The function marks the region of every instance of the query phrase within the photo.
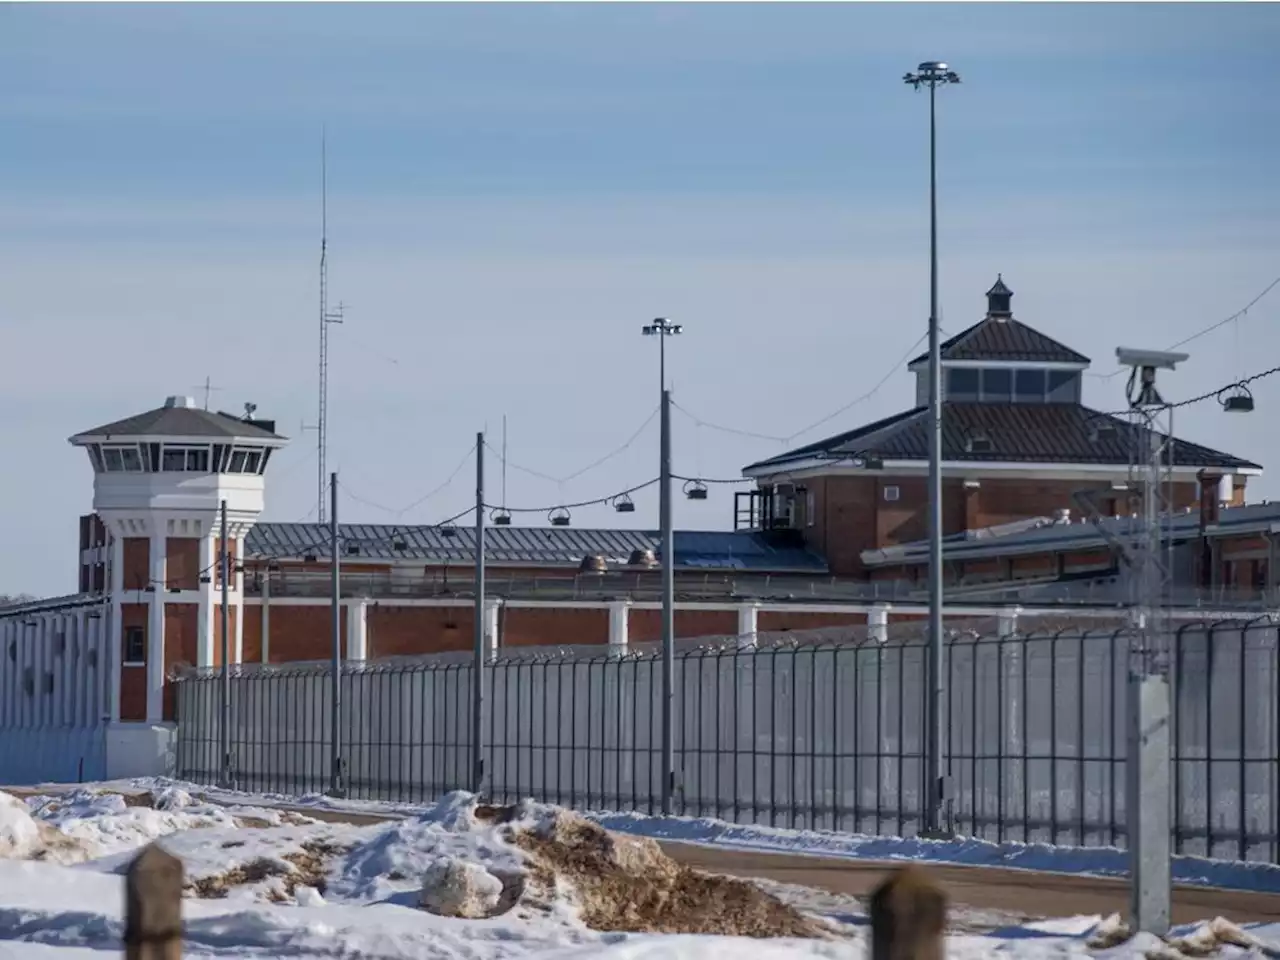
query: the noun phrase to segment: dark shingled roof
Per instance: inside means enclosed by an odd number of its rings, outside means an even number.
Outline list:
[[[163,406],[152,410],[84,431],[71,438],[73,442],[82,438],[104,436],[120,437],[141,436],[155,436],[264,439],[284,439],[268,429],[230,414],[180,406]]]
[[[584,556],[598,554],[611,563],[626,563],[634,549],[651,549],[659,555],[660,539],[655,531],[542,527],[495,526],[485,529],[485,556],[490,563],[541,566],[578,564]],[[722,569],[773,572],[826,573],[826,560],[802,547],[771,542],[767,535],[749,531],[674,531],[676,567],[682,569]],[[440,526],[341,524],[340,537],[345,543],[358,545],[360,558],[420,560],[431,563],[470,563],[474,556],[474,529],[465,525],[454,528],[453,536],[443,536]],[[312,523],[283,523],[261,522],[252,527],[246,539],[247,558],[301,557],[309,553],[324,554],[328,551],[329,533],[327,525]],[[396,539],[404,540],[405,550],[394,549]]]
[[[1004,319],[988,317],[940,344],[940,352],[943,360],[1070,363],[1077,364],[1089,364],[1089,358],[1013,318]],[[928,361],[927,351],[911,361],[911,365]]]
[[[943,415],[943,459],[951,461],[1062,463],[1121,465],[1129,463],[1131,446],[1136,439],[1142,450],[1150,449],[1147,431],[1123,420],[1076,403],[1038,404],[945,403]],[[893,460],[928,460],[928,409],[916,408],[886,419],[750,465],[747,470],[773,467],[814,458],[840,459],[866,453]],[[1199,444],[1175,440],[1174,465],[1229,469],[1261,469],[1257,464]],[[971,441],[984,438],[989,443],[978,446]]]

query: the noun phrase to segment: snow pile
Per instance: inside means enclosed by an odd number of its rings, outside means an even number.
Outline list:
[[[527,802],[506,808],[480,805],[472,794],[457,792],[447,796],[421,816],[381,827],[370,839],[353,847],[324,892],[327,897],[368,902],[386,900],[405,902],[414,890],[418,906],[443,916],[477,918],[513,914],[521,918],[544,917],[601,930],[647,933],[710,933],[751,936],[824,937],[832,930],[753,884],[736,879],[703,874],[675,863],[651,839],[616,835],[565,809]]]
[[[32,856],[43,847],[43,839],[38,825],[23,802],[5,792],[0,792],[0,858],[26,858]]]

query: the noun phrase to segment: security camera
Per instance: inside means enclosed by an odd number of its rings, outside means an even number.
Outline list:
[[[1189,358],[1189,354],[1173,352],[1145,350],[1130,348],[1118,347],[1115,352],[1119,363],[1124,366],[1152,369],[1164,369],[1171,370],[1175,369],[1177,364],[1185,361]]]

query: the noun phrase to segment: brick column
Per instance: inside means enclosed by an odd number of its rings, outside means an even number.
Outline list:
[[[197,585],[199,591],[197,635],[197,666],[205,668],[212,667],[214,663],[214,639],[216,634],[214,620],[217,603],[215,598],[216,560],[213,535],[205,530],[199,541],[197,562],[200,580]]]

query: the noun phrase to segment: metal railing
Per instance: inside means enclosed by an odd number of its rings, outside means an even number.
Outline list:
[[[918,830],[923,790],[925,640],[918,630],[872,643],[862,630],[841,629],[684,643],[676,658],[677,814],[783,827],[908,836]],[[1125,707],[1129,633],[1072,631],[1008,636],[957,634],[947,642],[945,667],[950,826],[960,834],[993,840],[1085,846],[1124,846]],[[597,648],[529,651],[495,660],[489,668],[484,750],[489,795],[501,802],[530,797],[583,809],[656,812],[660,802],[660,660],[651,648],[613,657]],[[1180,853],[1275,863],[1280,855],[1280,651],[1273,621],[1184,626],[1171,639],[1174,847]],[[458,656],[352,664],[342,679],[346,721],[342,734],[348,792],[354,797],[419,803],[470,783],[470,665]],[[232,738],[236,780],[242,789],[298,794],[328,787],[330,677],[323,663],[281,667],[239,668],[232,681]],[[211,674],[190,674],[178,682],[177,776],[212,783],[218,777],[218,686]]]
[[[723,576],[679,574],[676,581],[676,598],[683,602],[716,602],[759,601],[783,603],[871,603],[878,602],[927,603],[927,592],[910,580],[858,581],[794,575]],[[661,582],[655,573],[586,574],[574,576],[514,577],[491,571],[486,574],[487,593],[496,598],[602,602],[614,599],[659,602]],[[1050,606],[1116,606],[1132,602],[1127,586],[1113,579],[1074,582],[1049,580],[1017,583],[976,583],[947,585],[945,599],[952,604],[1032,604]],[[376,598],[471,598],[472,581],[468,570],[405,577],[389,571],[342,573],[343,595]],[[1280,591],[1229,587],[1175,587],[1169,603],[1183,609],[1252,610],[1280,609]],[[332,588],[328,571],[271,571],[269,595],[281,597],[329,597]],[[245,592],[253,597],[263,595],[262,574],[246,576]]]

